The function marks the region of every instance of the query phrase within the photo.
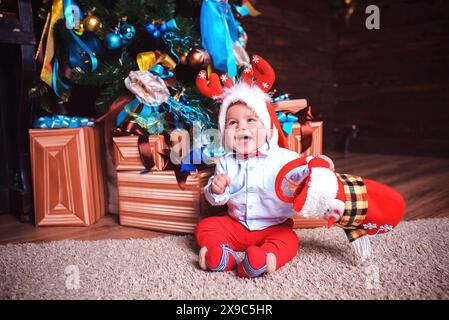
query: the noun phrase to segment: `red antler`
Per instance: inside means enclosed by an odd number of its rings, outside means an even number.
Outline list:
[[[250,85],[254,84],[253,77],[254,72],[252,66],[246,66],[241,75],[242,79],[247,83]]]
[[[258,85],[264,92],[268,92],[272,86],[274,82],[275,78],[275,73],[273,69],[269,63],[258,55],[254,55],[252,58],[251,63],[254,74]],[[250,74],[251,79],[253,74]],[[245,79],[244,76],[245,81],[249,81]]]
[[[216,73],[212,73],[209,78],[209,84],[207,78],[207,74],[205,70],[201,70],[197,76],[196,81],[196,85],[200,92],[205,95],[213,99],[217,99],[223,94],[224,90],[219,80],[228,88],[232,87],[234,84],[233,82],[227,74],[221,74],[220,79]]]

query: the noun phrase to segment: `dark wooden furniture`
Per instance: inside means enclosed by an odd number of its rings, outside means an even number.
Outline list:
[[[7,11],[0,12],[0,42],[3,59],[9,56],[12,60],[17,51],[20,57],[17,65],[12,61],[3,65],[2,70],[2,77],[3,99],[0,98],[1,135],[0,150],[2,159],[0,163],[1,168],[0,193],[0,211],[8,211],[17,213],[22,221],[31,221],[33,217],[33,203],[30,172],[28,129],[30,128],[32,115],[28,93],[35,75],[35,64],[34,59],[35,41],[31,0],[20,0],[10,2],[14,4],[13,11],[9,12],[11,5],[6,1]],[[15,105],[10,105],[11,101],[15,101]],[[12,85],[13,91],[7,90]],[[12,84],[8,81],[17,82]]]

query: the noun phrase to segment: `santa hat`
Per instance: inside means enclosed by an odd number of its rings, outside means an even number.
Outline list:
[[[212,73],[209,77],[209,83],[207,80],[207,72],[203,70],[199,73],[196,80],[196,84],[200,92],[209,97],[222,102],[220,108],[218,119],[219,130],[224,133],[227,109],[237,102],[243,102],[254,112],[265,126],[270,144],[274,144],[284,148],[288,146],[287,140],[282,130],[274,109],[271,103],[271,98],[267,93],[274,83],[275,75],[273,68],[263,59],[260,56],[254,55],[251,61],[251,66],[246,67],[241,76],[241,80],[235,84],[229,76],[224,73],[219,77],[216,73]],[[220,80],[223,85],[220,84]]]
[[[309,156],[296,159],[288,163],[281,169],[276,178],[275,189],[277,196],[283,201],[293,203],[293,208],[301,216],[307,218],[323,218],[327,210],[331,208],[339,207],[341,213],[344,209],[344,204],[340,201],[336,201],[338,190],[338,179],[336,175],[330,168],[329,162],[325,159]],[[289,172],[298,167],[308,164],[309,174],[301,184],[292,197],[286,196],[282,189],[282,180],[286,177]]]

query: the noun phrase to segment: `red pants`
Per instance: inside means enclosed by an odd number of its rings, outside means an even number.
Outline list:
[[[273,253],[276,257],[276,269],[281,267],[295,257],[298,249],[299,243],[298,237],[291,227],[290,223],[285,223],[269,227],[262,230],[255,231],[251,231],[229,216],[211,217],[202,220],[196,225],[195,236],[198,243],[201,248],[205,246],[209,249],[215,246],[226,244],[235,251],[244,251],[251,246],[257,246],[266,253]]]

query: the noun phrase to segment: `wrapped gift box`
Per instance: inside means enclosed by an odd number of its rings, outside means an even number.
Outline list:
[[[214,172],[214,166],[203,170],[191,173],[186,182],[184,190],[180,189],[173,170],[169,170],[142,174],[133,171],[125,172],[117,171],[118,182],[120,225],[138,227],[153,230],[174,233],[193,233],[196,224],[202,217],[220,214],[226,212],[226,206],[216,207],[210,205],[204,196],[203,189]]]
[[[33,129],[29,131],[30,138],[31,162],[33,181],[35,220],[36,226],[86,226],[94,223],[105,215],[106,202],[105,191],[102,142],[99,127],[82,127],[70,129]]]
[[[294,151],[301,155],[309,156],[310,155],[316,156],[322,154],[323,146],[323,121],[312,121],[302,125],[299,123],[295,123],[293,126],[292,134],[287,137],[288,139],[289,149]],[[310,147],[303,151],[303,131],[308,130],[312,131],[311,137],[312,141]]]
[[[280,101],[272,104],[275,110],[278,111],[282,111],[289,112],[293,114],[295,114],[304,109],[308,107],[308,104],[306,99],[294,99],[290,100]]]
[[[309,156],[310,155],[318,155],[322,154],[323,144],[323,121],[308,121],[302,125],[298,122],[294,123],[293,126],[292,133],[288,137],[289,149],[294,151],[301,155]],[[280,101],[272,104],[275,110],[293,114],[297,114],[302,111],[304,112],[308,107],[308,103],[306,99],[291,99],[293,100]],[[308,132],[311,132],[311,138],[312,140],[309,148],[303,149],[304,144],[309,144],[304,140],[308,138],[303,135]]]
[[[121,136],[113,137],[114,145],[114,153],[115,163],[117,171],[137,171],[145,169],[140,156],[138,145],[138,141],[139,137],[136,135],[131,135],[127,136]],[[157,171],[162,171],[168,166],[168,159],[162,155],[163,150],[168,149],[168,147],[165,142],[164,136],[160,135],[150,135],[148,138],[149,147],[156,166],[151,169]]]

